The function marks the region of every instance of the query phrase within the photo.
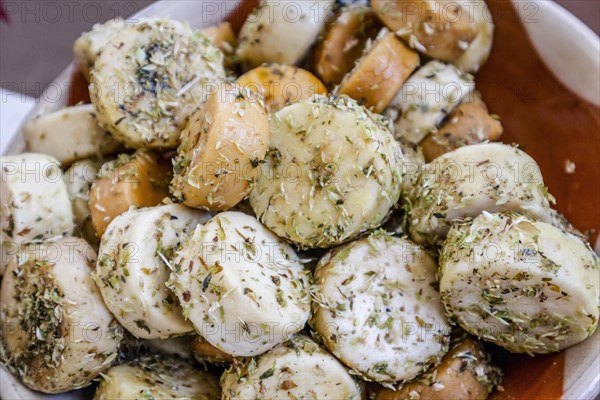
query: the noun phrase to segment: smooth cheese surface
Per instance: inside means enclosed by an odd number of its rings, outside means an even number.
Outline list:
[[[119,149],[120,144],[99,125],[95,115],[94,106],[90,104],[83,104],[65,108],[45,115],[36,116],[25,124],[23,128],[23,135],[25,139],[27,151],[47,154],[56,158],[62,163],[68,164],[74,161],[90,157],[100,157],[113,154]]]
[[[273,2],[262,0],[246,20],[239,34],[238,46],[236,54],[247,69],[271,62],[293,65],[297,63],[308,50],[325,24],[334,6],[334,0],[306,1],[295,2],[288,0]]]
[[[473,77],[452,65],[433,60],[424,65],[406,80],[401,89],[391,102],[385,114],[394,120],[395,136],[418,144],[427,134],[436,129],[446,116],[464,99],[470,96],[475,87]]]

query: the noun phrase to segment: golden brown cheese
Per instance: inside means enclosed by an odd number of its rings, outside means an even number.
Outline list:
[[[381,113],[388,105],[401,88],[403,84],[419,63],[419,57],[417,53],[409,48],[393,33],[383,30],[378,38],[362,58],[358,60],[353,70],[348,73],[337,89],[337,93],[347,95],[355,99],[362,105],[377,113]]]
[[[101,237],[109,223],[117,216],[128,210],[131,206],[138,207],[154,206],[162,202],[164,198],[169,196],[168,185],[172,175],[171,166],[168,161],[150,152],[144,150],[140,150],[132,155],[121,155],[115,160],[106,163],[102,166],[97,178],[90,190],[89,204],[92,221],[98,237]]]
[[[269,135],[267,111],[261,99],[249,90],[223,83],[218,90],[210,94],[204,107],[192,116],[181,137],[181,142],[174,164],[174,177],[171,183],[171,192],[187,206],[212,210],[225,210],[237,204],[247,195],[260,170],[259,165],[264,159],[268,145]]]

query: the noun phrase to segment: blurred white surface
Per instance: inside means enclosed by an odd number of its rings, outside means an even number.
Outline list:
[[[16,130],[20,125],[23,119],[36,103],[35,99],[29,96],[19,93],[9,91],[3,88],[0,88],[0,147],[4,148],[8,141],[13,135]]]

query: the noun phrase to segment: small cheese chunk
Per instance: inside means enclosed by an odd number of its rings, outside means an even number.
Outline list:
[[[372,6],[375,12],[387,27],[407,42],[410,46],[431,58],[452,62],[461,58],[477,38],[481,28],[480,22],[481,10],[485,5],[484,0],[372,0]],[[485,17],[491,18],[488,11]]]
[[[114,139],[99,125],[94,113],[94,107],[90,104],[84,104],[65,108],[48,114],[37,116],[26,123],[23,128],[23,135],[25,139],[27,151],[47,154],[57,159],[62,163],[69,164],[77,160],[89,157],[100,157],[112,154],[120,147],[119,143]]]
[[[338,85],[347,73],[353,68],[355,63],[361,56],[369,40],[374,38],[382,27],[371,8],[364,5],[352,5],[342,7],[336,14],[334,20],[329,23],[315,51],[314,70],[326,85]]]
[[[470,96],[475,87],[472,75],[464,73],[455,66],[432,60],[419,69],[406,81],[389,106],[385,113],[394,121],[395,136],[416,143],[421,142],[427,135],[438,127],[449,113],[462,101]]]
[[[326,23],[328,16],[332,11],[334,4],[334,0],[306,1],[280,0],[276,2],[261,0],[260,4],[247,18],[239,34],[239,44],[236,54],[247,69],[253,68],[265,63],[278,63],[290,65],[296,64],[307,52],[316,40],[319,33]]]
[[[62,173],[60,163],[52,157],[43,154],[31,153],[24,153],[19,155],[9,156],[3,156],[1,161],[0,208],[0,221],[1,225],[0,240],[3,250],[3,258],[0,267],[0,276],[3,272],[6,262],[19,252],[21,244],[72,234],[74,227],[73,212]]]
[[[238,78],[237,83],[241,87],[249,89],[263,96],[266,105],[270,112],[277,112],[285,106],[300,100],[305,100],[316,94],[327,94],[327,90],[321,81],[311,73],[303,69],[297,67],[281,64],[272,63],[268,64],[264,64],[249,71]]]
[[[471,73],[476,73],[485,64],[488,59],[492,49],[494,33],[494,24],[492,19],[492,15],[485,1],[483,0],[477,0],[475,1],[469,0],[470,14],[472,19],[476,25],[477,35],[473,41],[469,45],[467,50],[457,59],[453,63],[464,71]]]
[[[498,118],[489,114],[487,107],[477,92],[458,106],[448,117],[445,123],[436,130],[432,131],[420,144],[422,146],[424,155],[427,161],[430,162],[441,155],[460,147],[490,141],[497,141],[504,131]]]
[[[377,113],[381,113],[391,102],[409,76],[419,64],[419,55],[409,48],[393,33],[383,28],[376,41],[365,50],[365,54],[357,61],[355,66],[344,78],[335,92],[347,95],[355,99],[361,104]]]
[[[98,237],[102,236],[106,228],[112,219],[133,207],[143,207],[154,206],[161,203],[169,194],[168,186],[172,176],[172,169],[170,163],[165,159],[153,153],[143,150],[139,150],[132,155],[122,154],[115,160],[104,163],[101,168],[90,190],[89,203],[92,221]]]

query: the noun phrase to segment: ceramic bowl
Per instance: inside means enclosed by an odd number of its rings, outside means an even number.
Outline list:
[[[579,230],[592,232],[592,244],[599,253],[600,209],[600,39],[579,20],[554,2],[547,0],[487,0],[496,25],[494,49],[489,60],[476,77],[477,87],[492,112],[501,116],[506,131],[501,141],[518,144],[538,162],[550,191],[557,199],[557,207]],[[561,353],[543,356],[513,355],[492,347],[493,355],[505,371],[504,391],[497,391],[492,397],[496,399],[595,399],[600,391],[600,331],[591,338]],[[238,28],[256,1],[233,2],[206,0],[163,0],[155,3],[133,17],[159,16],[188,21],[193,27],[207,27],[226,19]],[[51,396],[30,392],[4,370],[0,368],[0,397],[5,400],[22,399],[84,399],[93,397],[91,389]],[[69,94],[65,91],[59,101],[40,101],[30,116],[56,109],[85,97],[86,86],[77,73],[75,65],[71,64],[54,82],[64,89],[69,82],[73,84]],[[24,151],[24,140],[18,132],[2,149],[2,154],[14,154]],[[209,2],[221,12],[207,12]],[[567,163],[575,163],[575,172],[566,168]]]

